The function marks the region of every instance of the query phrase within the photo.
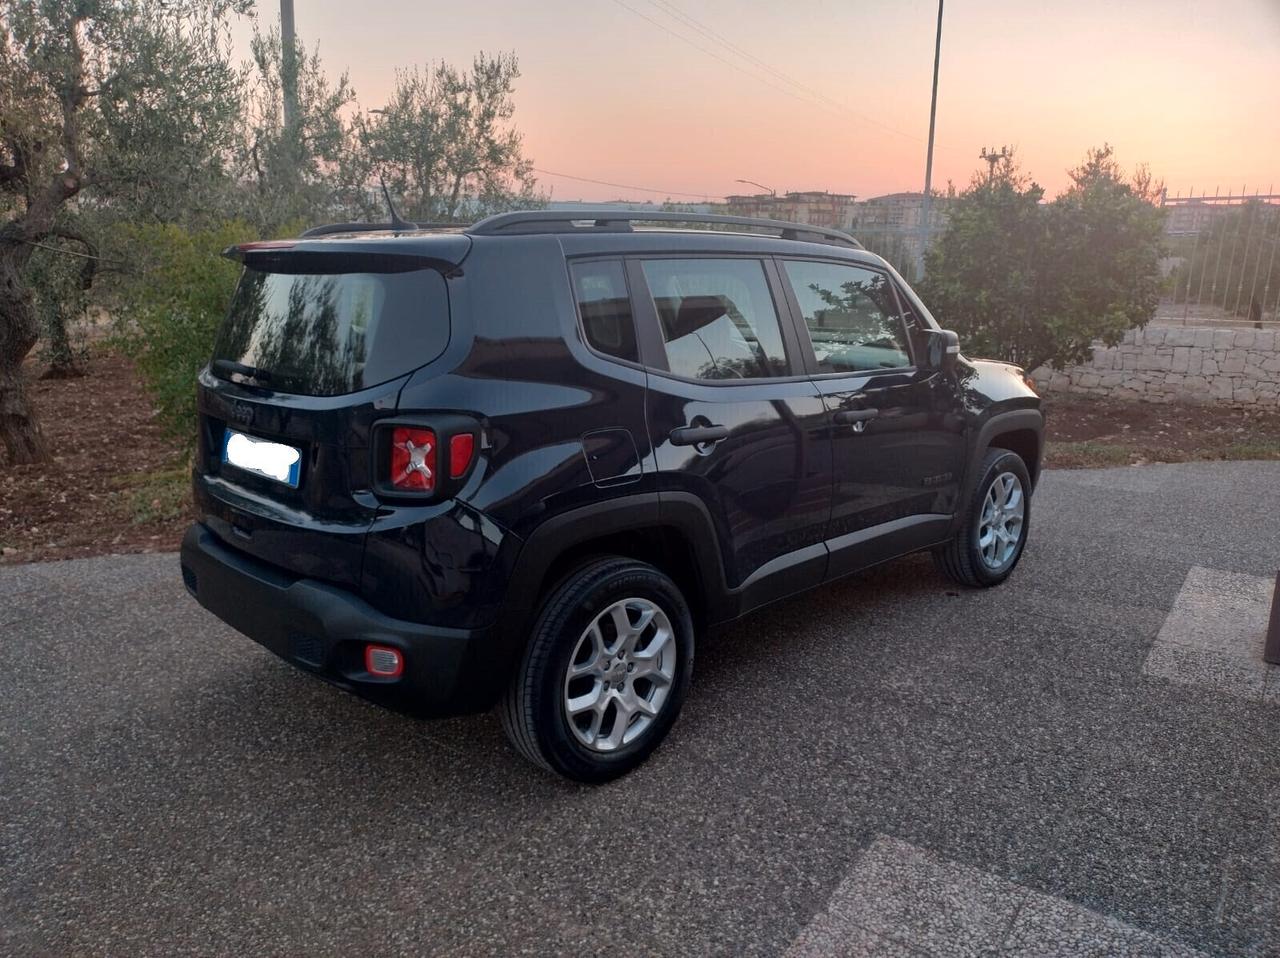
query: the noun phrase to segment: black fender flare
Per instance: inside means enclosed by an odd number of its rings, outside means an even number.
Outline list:
[[[1040,461],[1043,455],[1044,441],[1044,415],[1039,409],[1023,408],[996,413],[982,423],[978,431],[976,439],[970,449],[967,470],[967,479],[972,480],[985,452],[992,444],[992,440],[1002,433],[1027,430],[1032,431],[1037,436],[1037,448],[1035,461],[1027,464],[1029,471],[1038,479],[1040,472]]]
[[[633,494],[572,508],[546,518],[525,537],[513,565],[505,600],[499,619],[504,652],[513,654],[523,648],[529,617],[536,611],[542,598],[540,590],[548,568],[569,550],[595,539],[643,529],[672,528],[686,540],[693,555],[708,612],[714,618],[722,614],[729,597],[714,524],[704,504],[694,495],[682,492],[650,492]]]

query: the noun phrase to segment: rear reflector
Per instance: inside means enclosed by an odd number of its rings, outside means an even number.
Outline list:
[[[366,671],[375,676],[391,678],[399,677],[403,672],[404,663],[401,653],[396,649],[385,646],[370,644],[365,648],[365,663]]]
[[[454,434],[450,439],[450,478],[456,479],[462,477],[470,467],[474,452],[474,435],[470,433]]]
[[[435,433],[430,429],[395,427],[392,434],[390,477],[393,485],[396,489],[429,493],[434,491],[437,456]]]

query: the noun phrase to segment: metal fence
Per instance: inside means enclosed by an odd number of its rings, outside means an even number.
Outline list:
[[[1168,257],[1163,261],[1164,290],[1155,321],[1163,324],[1240,326],[1261,328],[1280,326],[1280,195],[1273,192],[1216,189],[1213,193],[1164,196]]]
[[[1161,203],[1166,212],[1166,257],[1161,261],[1162,291],[1154,322],[1163,325],[1213,325],[1266,328],[1280,326],[1280,195],[1273,191],[1221,190],[1163,197]],[[940,221],[925,231],[916,226],[853,225],[851,231],[866,247],[884,257],[912,283],[921,278],[924,252],[946,227]]]

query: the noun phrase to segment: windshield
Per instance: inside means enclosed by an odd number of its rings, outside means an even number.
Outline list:
[[[271,388],[284,392],[322,396],[349,393],[396,378],[433,360],[444,350],[450,336],[447,293],[444,278],[434,269],[384,273],[274,273],[246,268],[241,278],[227,317],[216,340],[212,359],[236,362],[267,372]]]

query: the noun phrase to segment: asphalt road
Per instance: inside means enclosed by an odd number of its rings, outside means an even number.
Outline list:
[[[1280,703],[1144,674],[1144,665],[1192,567],[1268,577],[1280,564],[1280,463],[1213,463],[1047,474],[1035,499],[1031,545],[1012,581],[995,591],[956,592],[919,556],[776,606],[702,641],[692,695],[670,741],[639,772],[601,789],[571,787],[517,760],[492,715],[426,724],[387,713],[313,680],[211,619],[182,590],[175,556],[116,557],[0,570],[0,954],[780,954],[786,952],[963,953],[964,892],[935,908],[928,898],[952,874],[964,889],[986,888],[989,917],[1015,923],[1017,909],[1077,915],[1048,929],[1065,954],[1119,950],[1067,934],[1095,919],[1148,943],[1133,952],[1280,955]],[[1006,925],[994,942],[1018,953]]]

